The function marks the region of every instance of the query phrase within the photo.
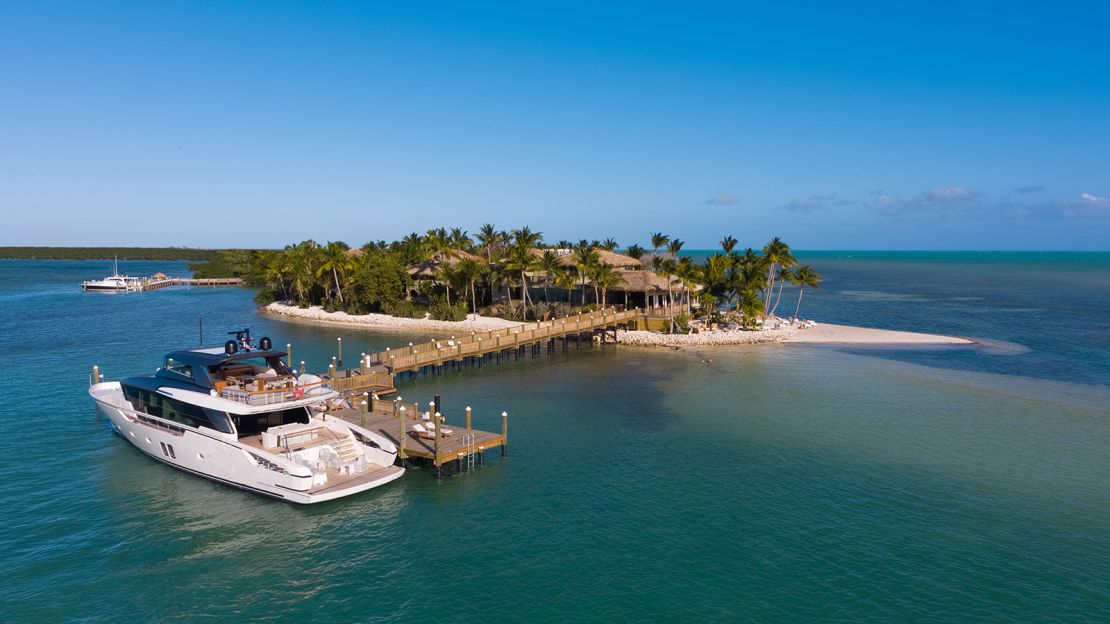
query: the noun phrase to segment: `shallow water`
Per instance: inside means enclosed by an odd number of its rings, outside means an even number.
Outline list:
[[[983,346],[885,349],[774,345],[680,351],[607,346],[430,377],[402,385],[400,395],[423,402],[441,392],[450,419],[472,404],[476,426],[496,430],[501,409],[510,412],[510,457],[437,482],[425,468],[365,495],[305,508],[259,498],[174,471],[146,458],[115,436],[84,393],[89,366],[100,363],[109,378],[152,370],[166,351],[196,343],[200,314],[210,343],[242,325],[294,347],[295,358],[323,368],[343,335],[347,357],[420,337],[309,326],[256,316],[247,290],[174,289],[127,295],[84,294],[75,284],[104,273],[104,263],[0,261],[0,391],[19,400],[0,403],[0,453],[10,484],[0,492],[6,520],[0,527],[5,587],[0,608],[9,621],[167,621],[207,617],[318,621],[487,620],[560,621],[693,620],[890,621],[894,620],[1097,621],[1110,618],[1110,375],[1105,306],[1110,290],[1110,257],[823,253],[806,257],[828,280],[822,291],[805,295],[802,315],[828,321],[962,335],[990,341]],[[126,263],[128,272],[184,274],[184,264]]]

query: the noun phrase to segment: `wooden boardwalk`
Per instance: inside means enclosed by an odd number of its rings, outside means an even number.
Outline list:
[[[381,366],[393,374],[415,371],[428,367],[442,366],[451,362],[460,362],[468,358],[478,358],[503,352],[522,351],[529,347],[536,348],[545,343],[553,344],[557,340],[580,340],[582,336],[601,333],[603,340],[606,333],[639,320],[644,314],[638,310],[602,310],[596,312],[482,332],[474,332],[368,354],[365,363],[369,367]]]

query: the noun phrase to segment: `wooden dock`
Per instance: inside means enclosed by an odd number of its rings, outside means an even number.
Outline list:
[[[394,442],[398,448],[398,457],[403,463],[415,459],[425,460],[435,467],[437,476],[442,476],[444,467],[453,465],[457,470],[483,463],[486,451],[497,448],[504,457],[507,453],[507,414],[502,413],[502,431],[497,433],[478,430],[471,427],[471,411],[467,409],[464,423],[459,424],[439,423],[438,428],[429,412],[435,409],[433,402],[427,411],[422,412],[419,405],[386,400],[363,403],[356,398],[357,408],[346,408],[329,412],[327,417],[337,417],[382,435]]]
[[[468,467],[484,461],[485,451],[499,447],[502,456],[507,454],[508,414],[501,413],[501,433],[472,429],[469,407],[462,424],[442,422],[433,402],[425,409],[416,404],[406,404],[381,398],[396,392],[395,381],[401,377],[415,378],[420,372],[438,372],[449,366],[469,364],[479,366],[486,361],[540,354],[545,344],[550,352],[561,346],[565,352],[572,341],[578,346],[583,339],[605,341],[620,328],[635,324],[644,318],[644,311],[604,309],[595,312],[481,332],[474,332],[362,355],[357,369],[342,369],[342,338],[337,338],[337,352],[325,378],[349,401],[350,406],[328,412],[331,417],[337,417],[385,436],[397,444],[401,460],[426,460],[435,467],[437,476],[442,476],[444,466]]]
[[[221,287],[230,286],[241,286],[245,281],[241,278],[199,278],[151,277],[141,279],[133,290],[141,292],[159,289],[174,286]]]
[[[366,366],[379,366],[393,374],[417,371],[471,359],[479,362],[492,355],[522,355],[530,348],[535,355],[545,343],[552,349],[561,341],[563,348],[572,340],[577,344],[585,337],[599,336],[602,341],[618,329],[637,322],[643,317],[643,313],[636,309],[620,311],[609,309],[552,320],[522,324],[517,326],[482,332],[474,332],[383,351],[366,355]]]

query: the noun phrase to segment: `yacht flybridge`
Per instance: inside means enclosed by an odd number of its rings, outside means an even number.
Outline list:
[[[328,380],[309,374],[297,374],[283,360],[285,352],[273,350],[270,338],[261,338],[257,349],[252,347],[249,330],[240,331],[221,348],[195,348],[166,354],[164,365],[151,375],[93,384],[90,394],[121,436],[148,455],[182,470],[242,489],[297,503],[314,503],[358,493],[396,480],[405,470],[394,464],[398,452],[392,441],[379,434],[326,414],[328,404],[341,398]]]

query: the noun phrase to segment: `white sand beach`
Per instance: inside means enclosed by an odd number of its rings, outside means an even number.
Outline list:
[[[381,314],[352,315],[345,312],[328,312],[317,306],[305,308],[274,302],[261,309],[265,313],[287,318],[315,323],[348,326],[382,330],[443,332],[485,331],[518,325],[522,323],[494,317],[471,315],[470,319],[456,322],[427,319],[404,318]]]
[[[785,341],[792,343],[866,344],[973,344],[974,341],[958,337],[921,333],[819,323],[815,326],[795,330]]]

